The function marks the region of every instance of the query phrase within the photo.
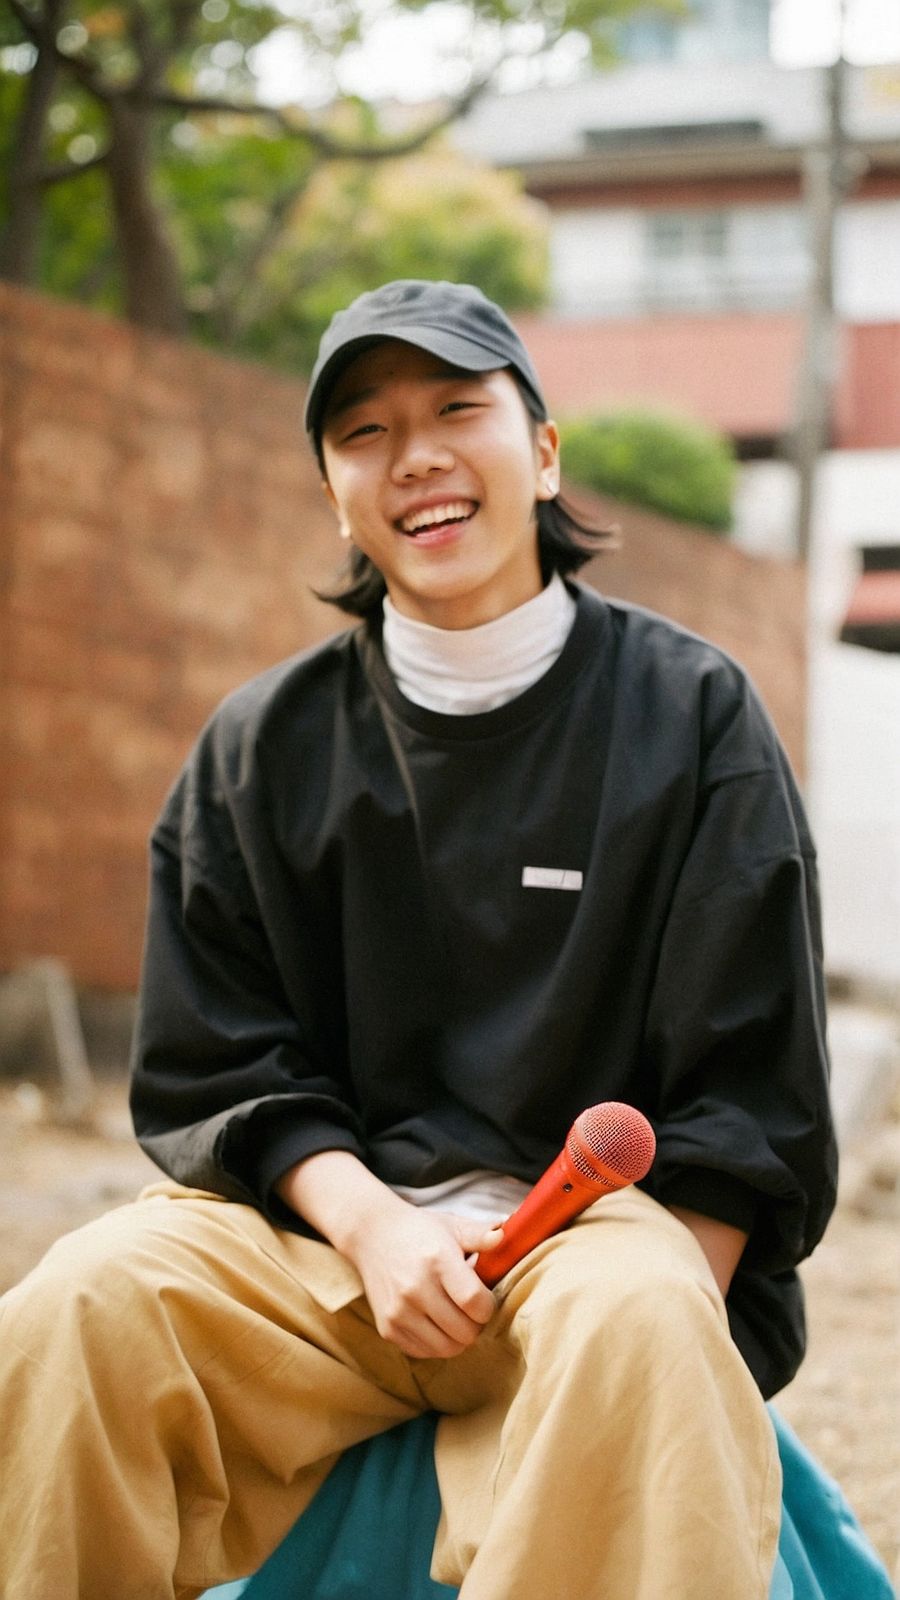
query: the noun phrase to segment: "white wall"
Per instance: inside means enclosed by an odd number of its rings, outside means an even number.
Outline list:
[[[795,550],[796,474],[787,462],[776,460],[762,460],[744,464],[739,471],[734,507],[733,541],[750,554],[790,559]]]
[[[835,267],[835,298],[840,315],[847,320],[856,322],[900,320],[900,199],[849,203],[844,209],[836,234]]]
[[[638,208],[571,208],[550,214],[551,300],[556,313],[608,317],[674,309],[700,310],[779,309],[800,303],[807,272],[801,213],[797,205],[758,204],[725,208],[721,243],[712,252],[695,231],[704,214],[695,208],[671,208],[670,216],[689,230],[679,249],[663,255],[653,249],[652,220],[659,214]],[[900,279],[895,296],[900,317]]]
[[[860,567],[857,549],[864,544],[900,543],[900,450],[828,453],[819,472],[809,590],[809,708],[806,795],[819,855],[823,891],[826,957],[829,970],[900,990],[900,656],[839,643],[838,636]],[[782,462],[751,463],[742,470],[734,537],[742,547],[759,554],[790,555],[796,493],[794,471]]]
[[[864,544],[900,543],[900,451],[829,452],[820,469],[810,571],[808,773],[806,796],[818,848],[823,892],[826,956],[828,970],[900,990],[900,656],[839,643],[838,635],[860,567],[857,549]],[[786,556],[792,552],[796,482],[792,468],[783,462],[759,462],[742,468],[734,537],[741,547],[758,554]]]
[[[651,308],[725,309],[797,306],[801,303],[809,265],[803,248],[803,218],[798,204],[758,204],[727,208],[726,247],[720,261],[685,258],[654,262],[647,237],[647,212],[634,208],[569,208],[550,214],[551,290],[554,308],[560,313],[604,316],[633,315]],[[841,216],[836,238],[836,300],[840,316],[851,322],[900,321],[900,198],[850,203]]]
[[[810,707],[810,808],[818,844],[824,897],[826,957],[829,969],[900,989],[900,658],[841,644],[821,651],[814,657]]]
[[[900,656],[841,644],[836,639],[858,571],[854,548],[864,544],[900,543],[900,452],[896,451],[831,452],[821,463],[813,554],[810,567],[811,656],[810,709],[810,804],[818,839],[825,895],[827,954],[830,968],[900,986]]]
[[[642,274],[644,229],[643,214],[636,209],[600,208],[593,210],[574,208],[554,213],[551,218],[550,245],[550,269],[554,309],[564,314],[626,314],[636,308],[638,288]]]

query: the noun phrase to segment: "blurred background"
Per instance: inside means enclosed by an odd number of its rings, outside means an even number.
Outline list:
[[[811,1305],[821,1331],[794,1407],[809,1440],[855,1488],[886,1558],[898,1555],[900,1288],[900,1134],[896,1097],[900,1003],[900,7],[875,0],[435,0],[0,0],[0,1047],[7,1182],[0,1193],[0,1277],[10,1282],[56,1232],[134,1189],[141,1159],[124,1138],[123,1072],[142,941],[146,836],[180,762],[215,703],[238,682],[343,625],[312,593],[338,563],[337,543],[301,426],[304,384],[322,327],[353,294],[395,276],[471,280],[508,308],[533,353],[561,428],[572,497],[622,530],[620,549],[589,564],[587,582],[670,615],[721,644],[748,667],[773,715],[806,795],[820,852],[837,1111],[846,1158],[842,1214],[810,1270]],[[851,1282],[855,1339],[844,1338]]]

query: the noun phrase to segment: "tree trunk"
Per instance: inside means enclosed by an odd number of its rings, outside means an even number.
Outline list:
[[[28,79],[22,112],[12,145],[8,184],[9,208],[6,224],[0,235],[0,278],[24,284],[34,284],[38,273],[42,195],[39,177],[42,165],[45,127],[57,80],[58,64],[51,45],[45,44],[38,48],[37,58]],[[44,16],[46,37],[52,39],[60,26],[64,0],[46,0]]]
[[[163,214],[152,192],[152,143],[154,112],[150,107],[129,104],[117,97],[107,102],[110,131],[110,146],[107,163],[120,264],[125,285],[125,311],[129,320],[140,326],[174,336],[186,335],[188,322],[179,267]]]

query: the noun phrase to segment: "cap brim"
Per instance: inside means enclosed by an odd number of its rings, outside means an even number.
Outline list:
[[[313,371],[305,409],[305,427],[312,436],[318,436],[330,393],[340,374],[353,359],[364,351],[388,340],[397,340],[424,350],[465,371],[477,372],[496,370],[512,364],[477,342],[446,330],[425,326],[403,325],[395,329],[387,328],[349,340],[324,361],[320,371]]]

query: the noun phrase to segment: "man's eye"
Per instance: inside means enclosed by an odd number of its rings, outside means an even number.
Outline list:
[[[345,439],[350,440],[359,437],[377,433],[382,431],[381,426],[375,423],[369,423],[360,426],[349,433]]]
[[[447,403],[443,408],[443,412],[450,412],[477,408],[479,403],[467,400],[457,400]]]

